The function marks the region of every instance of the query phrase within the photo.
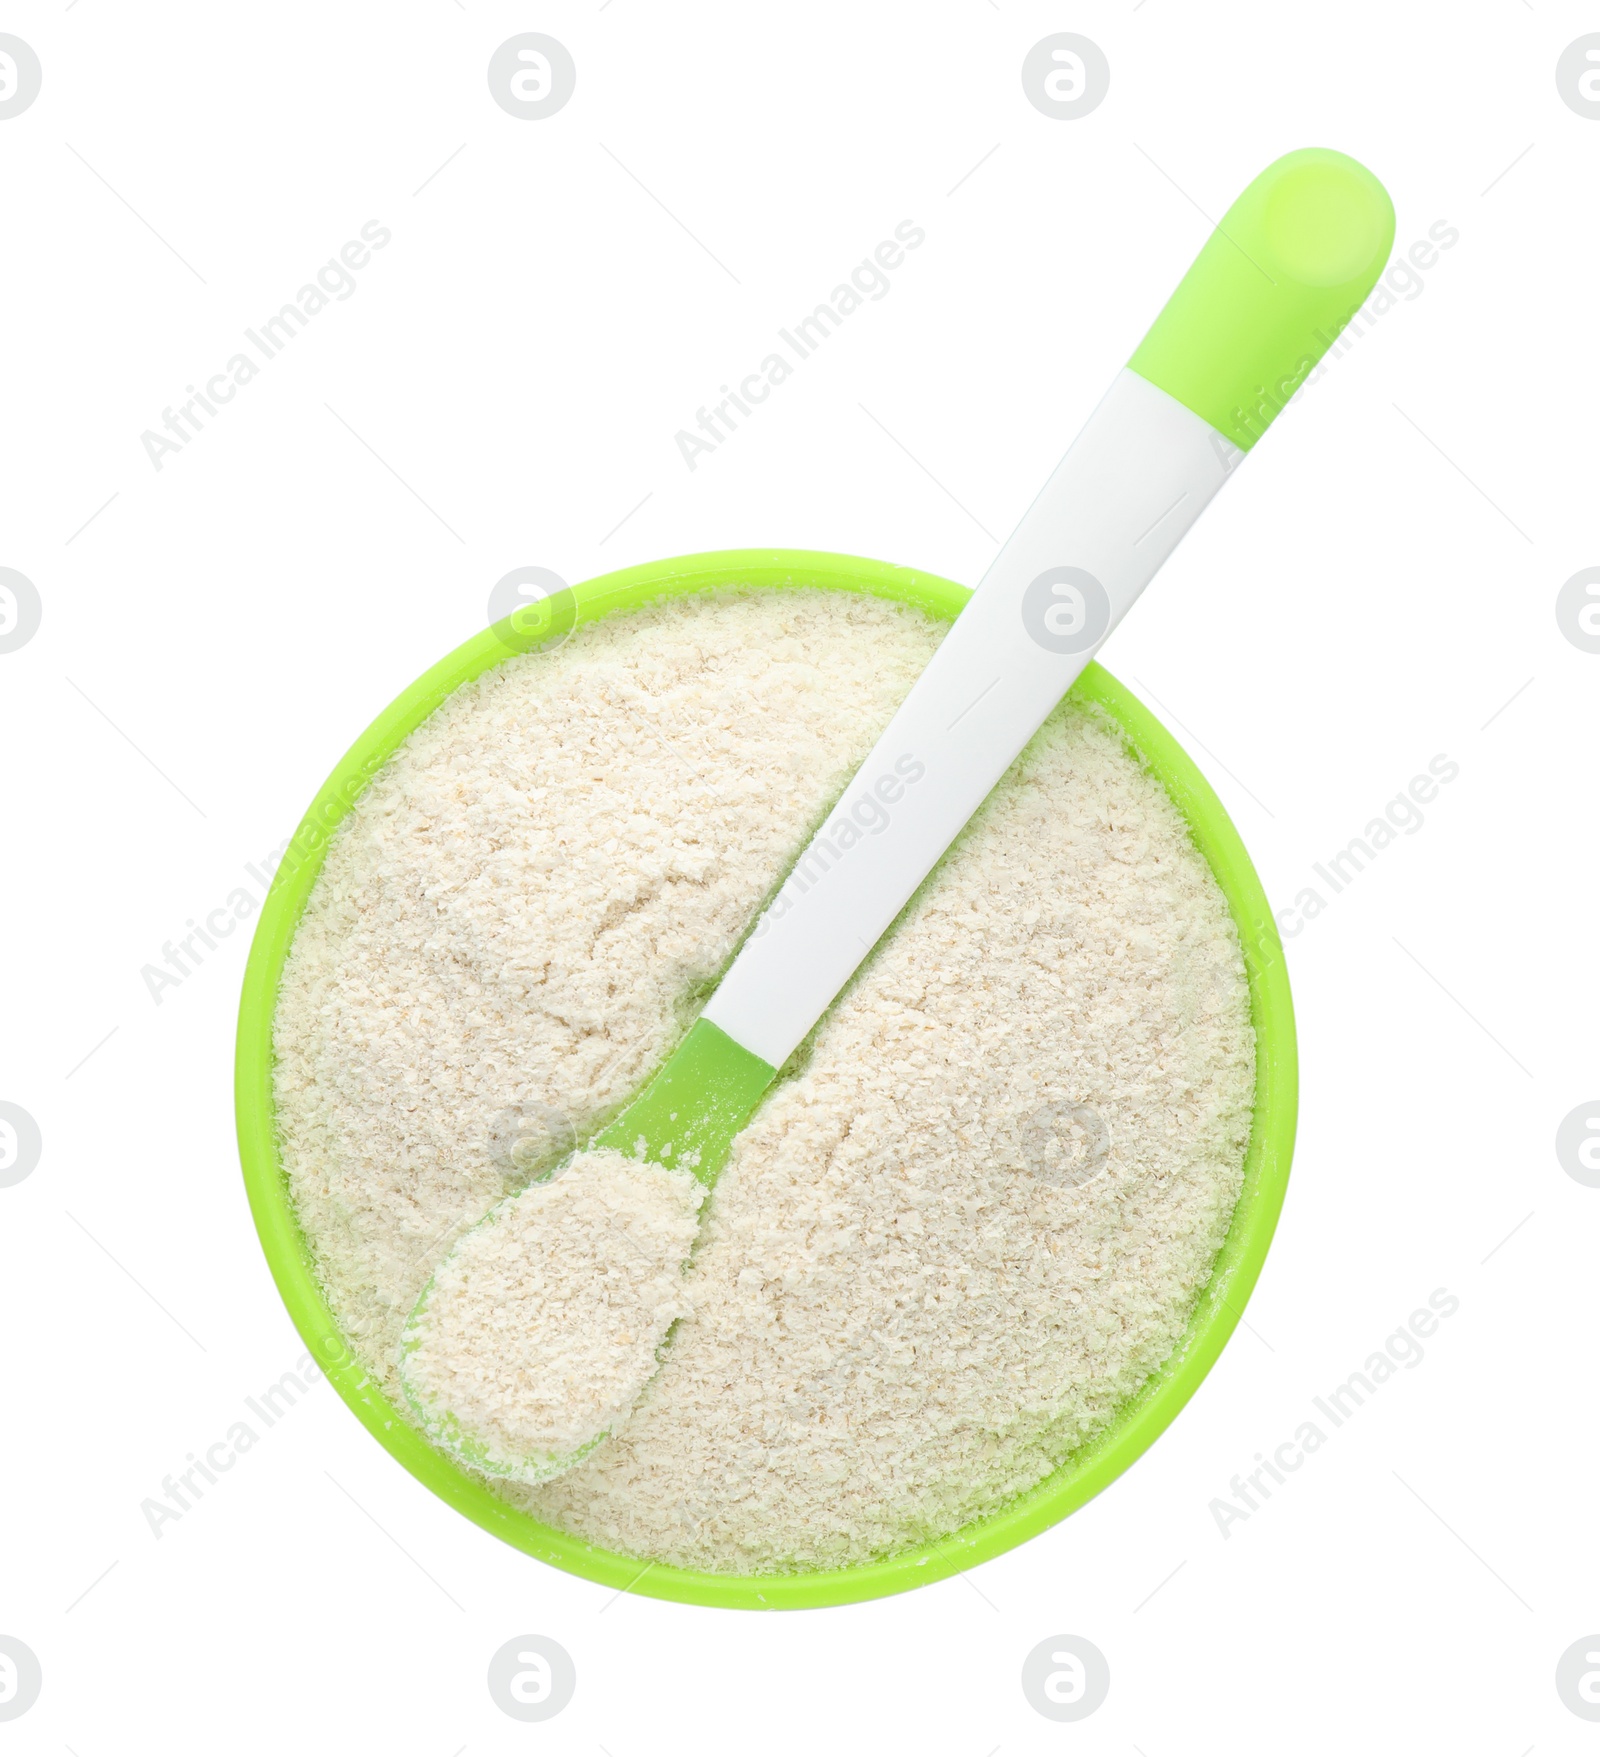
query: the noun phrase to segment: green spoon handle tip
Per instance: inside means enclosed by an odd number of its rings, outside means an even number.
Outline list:
[[[1244,452],[1253,447],[1371,292],[1392,248],[1395,212],[1382,183],[1355,159],[1330,149],[1310,148],[1288,153],[1264,170],[1230,207],[1131,358],[1128,366],[1197,414]]]

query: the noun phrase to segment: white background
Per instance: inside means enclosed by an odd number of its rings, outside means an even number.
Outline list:
[[[425,0],[237,7],[18,3],[0,21],[41,57],[42,96],[0,129],[5,321],[0,558],[38,586],[42,632],[0,662],[5,918],[0,1090],[43,1128],[40,1168],[0,1197],[5,1501],[0,1626],[40,1656],[44,1694],[0,1739],[23,1753],[378,1748],[403,1753],[843,1751],[1192,1753],[1304,1749],[1592,1752],[1597,1733],[1557,1699],[1556,1658],[1600,1623],[1594,1460],[1600,1195],[1564,1175],[1552,1147],[1559,1119],[1595,1095],[1594,760],[1600,663],[1562,638],[1553,607],[1562,580],[1597,561],[1594,309],[1600,130],[1559,101],[1555,59],[1598,15],[1560,0],[1306,6],[992,0],[759,7]],[[1460,242],[1277,424],[1116,637],[1106,663],[1162,711],[1217,787],[1282,906],[1438,752],[1461,765],[1416,834],[1404,836],[1288,945],[1303,1046],[1303,1117],[1289,1201],[1247,1322],[1177,1424],[1121,1481],[1069,1521],[967,1577],[860,1607],[770,1617],[615,1595],[522,1557],[429,1496],[321,1385],[186,1516],[153,1538],[139,1505],[301,1354],[256,1245],[234,1156],[229,1077],[244,933],[156,1007],[139,972],[284,838],[338,753],[405,683],[481,625],[492,582],[522,564],[576,578],[672,553],[761,543],[860,552],[975,581],[1228,202],[1274,156],[1306,143],[1343,147],[1385,179],[1403,249],[1445,220]],[[672,436],[907,218],[928,242],[733,438],[690,473]],[[1428,1349],[1226,1540],[1207,1507],[1440,1286],[1461,1300]],[[333,305],[158,474],[139,439],[371,219],[394,236]],[[491,103],[484,73],[496,45],[529,28],[559,37],[578,64],[577,96],[549,121],[518,122]],[[1018,70],[1032,43],[1063,28],[1093,37],[1112,65],[1110,97],[1082,121],[1049,121],[1024,101]],[[579,1672],[572,1706],[539,1728],[504,1718],[483,1683],[489,1654],[524,1631],[562,1642]],[[1018,1686],[1023,1656],[1058,1632],[1093,1640],[1112,1668],[1106,1706],[1070,1729],[1038,1717]]]

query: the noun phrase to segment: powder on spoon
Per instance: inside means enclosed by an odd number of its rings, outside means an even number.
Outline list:
[[[524,1482],[544,1481],[589,1451],[632,1407],[671,1325],[689,1310],[683,1266],[694,1240],[705,1188],[688,1172],[635,1162],[608,1148],[580,1152],[551,1179],[510,1198],[459,1240],[434,1275],[401,1339],[401,1376],[407,1395],[430,1437],[465,1461]]]
[[[1227,903],[1164,790],[1098,709],[1069,701],[1045,726],[763,1102],[711,1196],[664,1363],[632,1413],[573,1471],[537,1487],[490,1482],[505,1498],[594,1543],[691,1567],[756,1572],[848,1564],[938,1538],[1033,1486],[1105,1426],[1178,1345],[1229,1225],[1248,1143],[1255,1057],[1245,973]],[[358,1356],[396,1400],[399,1339],[412,1304],[457,1234],[617,1112],[677,1042],[752,921],[945,632],[917,610],[853,594],[792,590],[703,594],[581,628],[557,652],[520,657],[456,692],[391,760],[334,838],[285,968],[276,1021],[278,1119],[284,1164],[329,1303]],[[1094,1142],[1099,1175],[1075,1185],[1080,1140]]]

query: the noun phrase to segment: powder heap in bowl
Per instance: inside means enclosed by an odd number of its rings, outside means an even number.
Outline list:
[[[1102,710],[1071,701],[1053,715],[767,1095],[712,1192],[659,1372],[610,1437],[566,1474],[534,1487],[485,1478],[512,1503],[599,1546],[696,1569],[767,1573],[859,1564],[940,1538],[1035,1486],[1107,1425],[1179,1343],[1226,1234],[1241,1184],[1254,1092],[1254,1039],[1238,935],[1219,887],[1166,794]],[[392,757],[335,835],[287,958],[274,1025],[277,1125],[291,1192],[328,1301],[354,1351],[399,1408],[398,1351],[411,1308],[455,1238],[603,1126],[676,1045],[763,906],[930,657],[948,627],[905,604],[811,588],[710,592],[587,624],[557,649],[517,657],[459,689]]]

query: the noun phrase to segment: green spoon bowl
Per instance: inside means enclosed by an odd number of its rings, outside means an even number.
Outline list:
[[[1267,1254],[1284,1198],[1292,1153],[1298,1092],[1295,1025],[1281,942],[1266,897],[1238,834],[1214,793],[1176,741],[1107,671],[1091,663],[1073,693],[1104,708],[1174,802],[1227,899],[1242,938],[1257,1045],[1255,1105],[1242,1189],[1227,1236],[1179,1345],[1101,1433],[1028,1493],[938,1542],[872,1564],[783,1575],[696,1572],[606,1551],[517,1510],[432,1444],[385,1396],[342,1335],[318,1284],[313,1255],[290,1198],[274,1121],[272,1023],[286,954],[335,829],[388,757],[460,686],[520,652],[609,614],[715,587],[820,588],[871,594],[953,620],[969,596],[967,589],[935,575],[850,556],[788,550],[740,550],[669,559],[598,577],[478,633],[415,681],[360,736],[321,788],[277,869],[254,938],[243,984],[236,1055],[236,1114],[243,1174],[257,1230],[280,1295],[316,1363],[371,1434],[428,1489],[479,1525],[531,1556],[611,1589],[706,1606],[752,1609],[823,1607],[877,1598],[940,1580],[1003,1553],[1057,1523],[1109,1485],[1152,1444],[1194,1394],[1234,1330]]]

